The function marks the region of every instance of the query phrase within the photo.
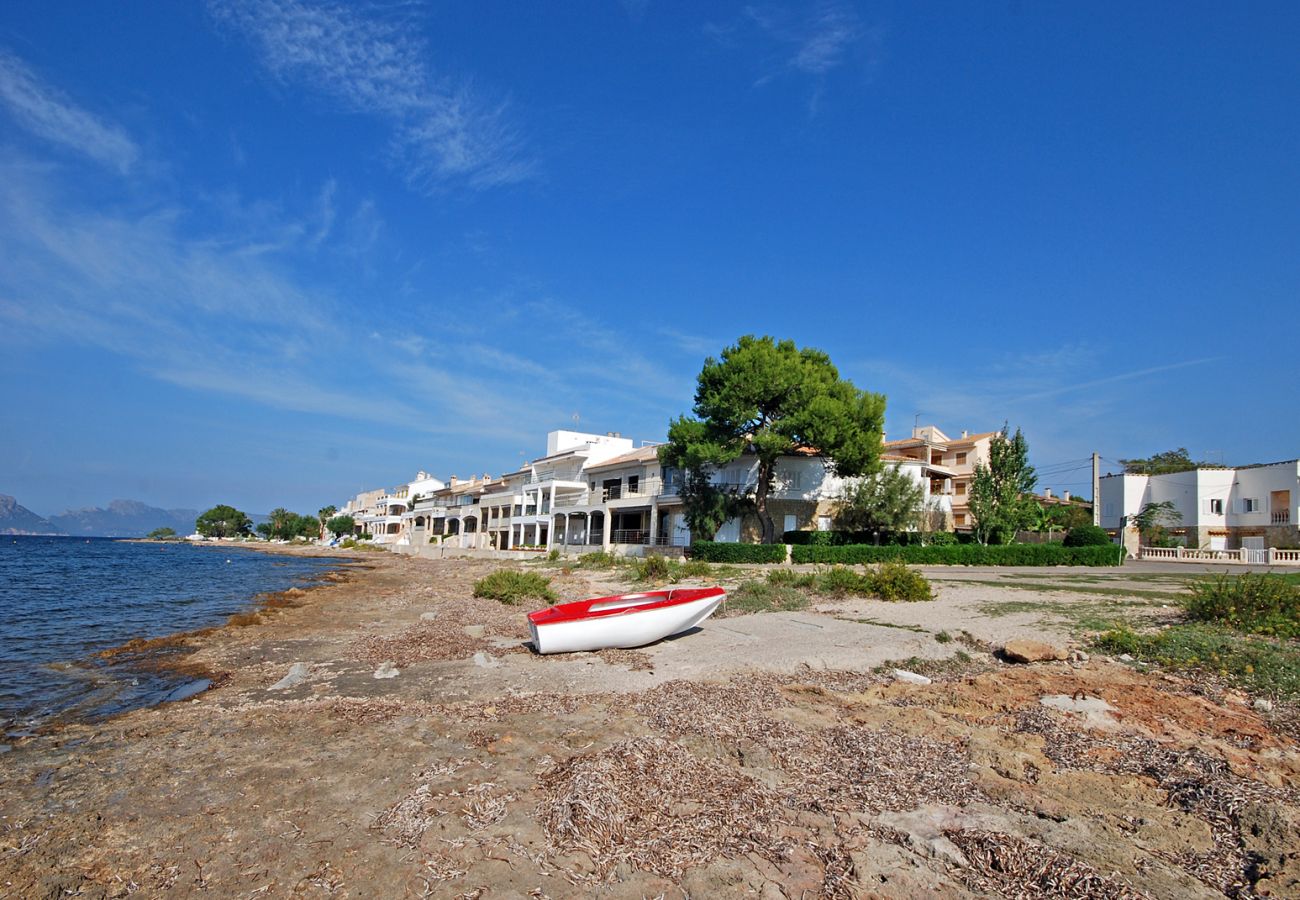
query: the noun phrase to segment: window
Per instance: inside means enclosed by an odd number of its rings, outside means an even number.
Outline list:
[[[832,527],[832,521],[830,516],[819,516],[817,520],[817,527],[819,531],[830,531]]]
[[[966,514],[962,513],[957,513],[954,518],[955,524],[959,526],[964,526],[966,523]]]
[[[1218,498],[1214,498],[1207,500],[1207,513],[1215,515],[1222,515],[1224,511],[1223,500]]]
[[[1260,511],[1260,500],[1257,498],[1244,498],[1242,502],[1243,504],[1243,512],[1248,513],[1252,513]]]
[[[956,454],[955,463],[957,465],[964,465],[967,461],[967,452],[959,452]]]
[[[783,529],[785,531],[794,531],[798,529],[797,516],[788,514],[784,516]]]
[[[960,496],[965,495],[966,493],[967,484],[964,482],[956,482],[956,494]]]
[[[639,482],[639,475],[633,475],[628,477],[628,493],[634,495],[638,492]]]

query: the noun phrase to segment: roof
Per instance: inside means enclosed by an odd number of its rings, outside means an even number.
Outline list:
[[[641,448],[606,460],[599,463],[586,466],[584,471],[591,471],[619,466],[646,462],[658,459],[658,446],[650,446]]]

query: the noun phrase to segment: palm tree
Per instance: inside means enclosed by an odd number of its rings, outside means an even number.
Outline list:
[[[324,540],[327,532],[326,525],[327,521],[334,516],[337,511],[337,507],[333,505],[329,505],[322,508],[318,511],[318,516],[320,524],[320,539]]]

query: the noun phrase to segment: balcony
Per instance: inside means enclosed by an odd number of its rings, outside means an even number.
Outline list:
[[[1291,521],[1290,509],[1271,512],[1271,525],[1289,525]]]

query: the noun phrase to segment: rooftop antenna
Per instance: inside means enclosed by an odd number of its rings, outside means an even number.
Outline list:
[[[575,411],[571,417],[573,421],[576,428],[580,420],[580,416],[578,412]]]

